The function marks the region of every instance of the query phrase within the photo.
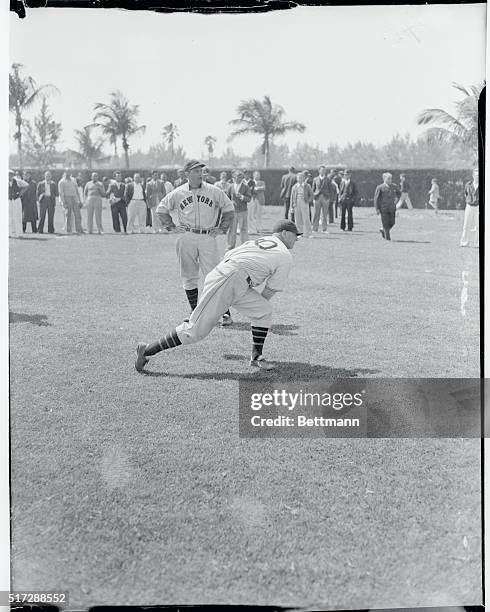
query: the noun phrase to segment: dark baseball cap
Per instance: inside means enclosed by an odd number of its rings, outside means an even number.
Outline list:
[[[289,220],[283,219],[275,223],[273,227],[273,233],[279,233],[282,231],[288,231],[294,233],[299,236],[303,234],[299,232],[295,223]]]
[[[185,165],[183,169],[185,172],[189,172],[194,169],[200,167],[204,168],[206,166],[204,163],[197,160],[189,160]]]

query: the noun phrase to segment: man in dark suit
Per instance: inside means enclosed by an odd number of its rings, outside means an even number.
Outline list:
[[[280,195],[280,199],[284,208],[284,216],[287,220],[289,217],[290,204],[291,192],[293,187],[297,181],[295,169],[293,166],[288,168],[288,173],[282,176],[281,180]]]
[[[348,231],[352,231],[353,227],[353,207],[356,203],[358,199],[358,192],[357,185],[351,179],[351,172],[348,170],[344,170],[344,177],[340,185],[339,194],[339,201],[341,208],[341,225],[340,223],[341,230],[345,231],[346,227],[345,218],[347,213],[347,227]]]
[[[51,173],[47,170],[44,175],[44,181],[39,182],[37,185],[36,195],[39,206],[39,216],[38,233],[43,233],[46,214],[47,212],[48,220],[48,233],[54,233],[54,217],[56,202],[58,195],[58,191],[57,184],[52,179]]]
[[[120,220],[122,222],[124,234],[127,234],[127,223],[128,219],[127,214],[127,205],[124,197],[125,193],[125,184],[122,180],[121,171],[115,171],[113,175],[113,181],[109,184],[107,192],[110,204],[113,226],[114,232],[119,233],[121,232]]]
[[[27,171],[24,174],[24,180],[28,184],[21,197],[23,218],[22,216],[22,230],[24,234],[27,227],[27,223],[31,223],[31,229],[32,233],[37,233],[38,208],[37,203],[37,184],[32,177],[31,172]]]
[[[320,215],[322,215],[322,229],[323,233],[328,233],[328,225],[329,215],[333,213],[330,209],[333,205],[337,192],[336,188],[333,184],[331,179],[326,174],[326,167],[322,165],[318,168],[319,175],[313,179],[314,210],[313,227],[313,232],[318,232],[319,229]]]
[[[231,199],[235,208],[235,215],[228,231],[228,245],[227,250],[235,248],[236,242],[237,228],[239,228],[241,241],[241,244],[249,240],[248,227],[248,202],[250,202],[252,195],[251,191],[244,179],[244,173],[240,170],[236,170],[233,174],[233,183],[230,192]]]
[[[383,239],[391,240],[390,231],[395,224],[396,204],[401,195],[400,191],[392,182],[392,174],[387,172],[383,174],[383,183],[376,187],[374,198],[374,204],[377,214],[381,214],[382,227],[380,233]]]

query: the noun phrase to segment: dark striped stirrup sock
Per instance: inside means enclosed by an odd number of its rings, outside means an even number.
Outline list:
[[[253,342],[252,355],[252,359],[256,359],[261,356],[265,340],[268,332],[268,328],[252,326],[252,338]]]
[[[145,356],[150,356],[154,355],[159,352],[167,349],[174,348],[182,344],[179,338],[175,329],[159,340],[150,344],[147,348],[145,352]]]
[[[187,297],[188,301],[192,311],[196,308],[198,301],[198,288],[194,288],[196,289],[185,290]]]

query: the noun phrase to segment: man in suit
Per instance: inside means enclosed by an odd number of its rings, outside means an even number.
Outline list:
[[[382,227],[379,232],[384,240],[391,240],[390,231],[395,224],[396,204],[401,194],[399,190],[392,182],[392,174],[387,172],[382,175],[384,182],[376,187],[374,198],[374,204],[377,214],[381,214]]]
[[[102,217],[102,207],[103,199],[107,197],[107,192],[103,183],[99,180],[99,176],[97,172],[93,172],[91,175],[91,180],[87,182],[84,188],[84,200],[86,204],[87,214],[87,227],[89,235],[93,233],[93,220],[95,215],[97,230],[99,235],[103,234]]]
[[[473,179],[466,183],[464,192],[465,194],[466,206],[464,216],[463,230],[460,242],[460,246],[463,247],[469,246],[471,237],[473,235],[475,242],[475,246],[479,247],[479,173],[478,169],[473,169]]]
[[[83,233],[81,221],[81,215],[80,210],[82,205],[76,181],[72,177],[72,172],[70,169],[66,169],[62,179],[58,182],[58,191],[60,199],[66,215],[66,233],[72,233],[72,223],[74,219],[75,229],[77,234],[82,235]]]
[[[139,233],[145,233],[146,219],[146,212],[147,208],[146,201],[146,191],[143,183],[140,174],[136,173],[133,178],[133,182],[127,184],[125,191],[125,200],[128,205],[128,233],[135,233],[134,228],[134,223],[137,217],[138,221]]]
[[[228,180],[227,172],[225,171],[224,171],[220,173],[220,179],[219,181],[215,183],[215,186],[219,188],[231,199],[231,191],[232,185]]]
[[[22,230],[24,234],[28,224],[30,222],[32,234],[37,232],[38,211],[36,194],[37,192],[37,183],[33,180],[31,172],[27,171],[24,174],[24,179],[27,184],[26,188],[22,194],[21,198],[22,206]]]
[[[281,180],[280,195],[280,199],[284,208],[284,216],[287,220],[289,218],[290,202],[291,194],[293,186],[297,183],[295,168],[292,166],[288,168],[288,173],[282,176]]]
[[[58,191],[56,183],[52,179],[52,174],[47,170],[44,175],[44,180],[38,183],[36,192],[37,200],[39,204],[39,216],[38,233],[43,233],[46,214],[47,212],[48,222],[48,233],[54,233],[54,218],[56,203],[58,195]]]
[[[322,215],[322,229],[323,233],[328,233],[328,221],[329,217],[332,213],[334,203],[337,191],[331,180],[326,174],[326,167],[322,165],[318,169],[319,175],[313,179],[313,185],[314,207],[313,228],[313,232],[319,232],[320,215]]]
[[[346,227],[346,213],[347,215],[347,230],[352,231],[354,223],[353,220],[353,206],[357,203],[358,197],[358,189],[356,183],[351,180],[351,172],[348,170],[344,170],[344,177],[340,185],[339,194],[339,201],[341,208],[341,225],[340,223],[341,230],[345,231]]]
[[[153,230],[153,233],[161,233],[163,230],[160,221],[156,212],[156,208],[160,202],[165,196],[167,193],[164,180],[158,179],[158,171],[154,170],[152,173],[151,179],[146,183],[146,190],[147,206],[151,213],[151,218]]]
[[[114,233],[121,233],[121,227],[120,222],[122,222],[124,234],[127,234],[127,205],[124,197],[125,193],[125,184],[122,180],[121,171],[115,171],[113,175],[113,179],[108,187],[107,194],[110,204],[113,225]]]
[[[230,225],[228,232],[228,244],[227,251],[236,247],[236,240],[237,228],[239,228],[241,241],[241,244],[249,240],[248,227],[248,202],[252,199],[251,190],[244,180],[244,172],[240,170],[236,170],[233,174],[233,183],[231,187],[231,199],[234,205],[235,211],[235,215]]]

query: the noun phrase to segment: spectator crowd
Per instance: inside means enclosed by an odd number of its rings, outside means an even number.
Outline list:
[[[43,181],[36,182],[29,171],[23,173],[9,171],[9,203],[10,235],[14,237],[26,232],[29,223],[32,233],[55,233],[54,221],[56,205],[60,202],[64,212],[63,233],[103,234],[102,213],[104,200],[109,203],[114,232],[122,235],[147,232],[168,233],[168,229],[162,226],[156,211],[158,204],[167,194],[187,181],[185,171],[179,169],[178,177],[173,183],[168,180],[165,172],[153,171],[145,182],[139,172],[123,180],[121,171],[116,171],[111,179],[92,172],[90,181],[84,183],[81,172],[74,176],[71,170],[67,168],[59,182],[52,181],[51,171],[45,171]],[[328,233],[328,228],[338,219],[341,231],[354,231],[354,208],[360,201],[359,189],[349,170],[328,169],[325,165],[320,165],[315,176],[308,170],[297,172],[292,166],[281,179],[280,196],[284,218],[294,220],[305,238],[312,238],[317,232]],[[259,171],[236,169],[230,173],[222,171],[218,181],[205,166],[202,179],[224,191],[234,204],[235,217],[228,231],[228,249],[235,248],[238,235],[242,244],[252,235],[263,233],[262,210],[266,202],[266,185]],[[385,172],[374,194],[374,207],[381,220],[380,233],[383,239],[390,241],[398,210],[405,206],[413,210],[409,180],[405,174],[400,174],[399,184],[395,184],[391,173]],[[479,201],[478,170],[473,170],[473,178],[464,185],[465,210],[463,231],[460,246],[478,245],[478,221]],[[441,196],[437,179],[433,177],[424,208],[432,207],[438,214]],[[81,212],[85,211],[85,224]]]

